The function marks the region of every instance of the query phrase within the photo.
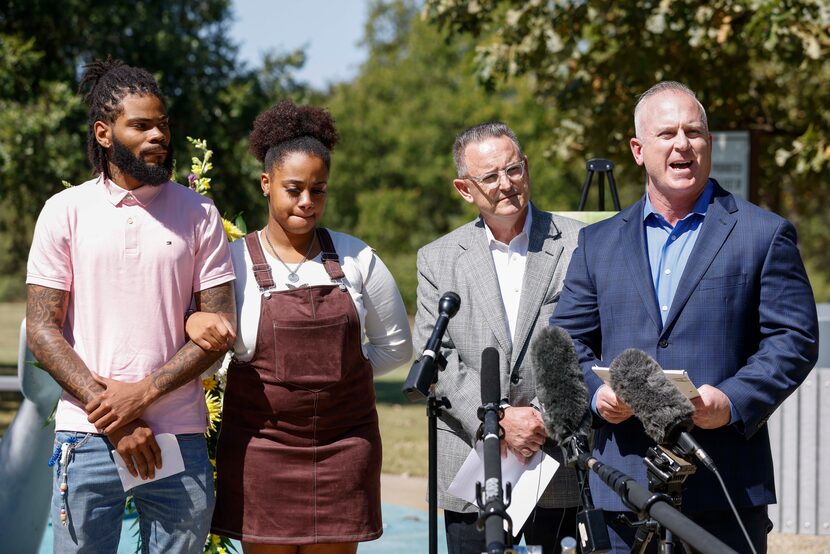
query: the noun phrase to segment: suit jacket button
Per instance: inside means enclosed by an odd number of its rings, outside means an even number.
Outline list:
[[[520,380],[519,375],[514,373],[513,375],[512,373],[510,380],[513,385],[518,384]]]
[[[668,345],[669,344],[667,339],[666,338],[662,338],[658,343],[661,348],[666,348]]]

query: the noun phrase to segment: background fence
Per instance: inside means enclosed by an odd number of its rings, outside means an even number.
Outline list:
[[[809,535],[830,535],[830,415],[830,304],[818,304],[820,346],[818,363],[799,389],[789,397],[768,421],[773,456],[775,464],[775,476],[778,504],[770,507],[770,516],[776,532]],[[745,462],[751,465],[752,459]]]

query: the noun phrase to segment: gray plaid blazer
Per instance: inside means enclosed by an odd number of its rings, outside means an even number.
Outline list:
[[[450,322],[442,343],[442,351],[448,362],[446,370],[440,373],[436,389],[438,397],[447,396],[452,408],[444,410],[438,425],[438,490],[440,507],[457,512],[470,512],[476,509],[474,505],[449,494],[446,490],[470,451],[479,425],[477,410],[481,403],[480,382],[480,361],[482,352],[487,346],[495,347],[500,353],[501,394],[513,406],[537,406],[533,368],[529,348],[538,332],[546,326],[558,300],[566,272],[582,223],[538,210],[531,203],[532,221],[526,266],[514,343],[511,339],[495,270],[482,218],[478,218],[420,249],[417,258],[418,282],[414,342],[415,348],[423,348],[436,322],[439,298],[444,292],[455,291],[461,298],[460,310]],[[560,467],[537,505],[547,508],[576,506],[580,503],[575,471]]]

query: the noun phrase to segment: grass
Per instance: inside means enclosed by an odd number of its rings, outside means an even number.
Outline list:
[[[0,303],[0,375],[14,375],[17,371],[17,365],[19,338],[19,330],[20,324],[25,314],[25,303],[20,301],[15,303]],[[17,391],[0,391],[0,437],[4,434],[15,415],[23,396]]]
[[[383,447],[383,472],[389,474],[397,474],[423,477],[427,476],[427,457],[428,453],[426,403],[411,403],[402,395],[401,388],[410,368],[402,367],[375,380],[377,404]]]
[[[19,340],[19,330],[22,319],[25,317],[25,302],[17,302],[13,303],[0,303],[0,367],[7,368],[11,368],[16,371],[18,354]]]

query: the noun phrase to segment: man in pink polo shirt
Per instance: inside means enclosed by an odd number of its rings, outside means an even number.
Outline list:
[[[64,389],[56,414],[56,447],[52,518],[55,552],[116,552],[126,496],[133,494],[139,512],[141,541],[152,552],[202,552],[213,507],[213,473],[204,441],[207,413],[199,375],[222,354],[205,351],[185,337],[184,317],[193,297],[198,310],[220,314],[225,327],[220,330],[230,345],[235,337],[234,276],[220,216],[210,200],[170,180],[173,157],[168,119],[159,86],[147,71],[109,59],[86,66],[80,89],[89,86],[88,154],[97,178],[58,193],[46,202],[38,220],[28,263],[27,340],[36,358]],[[180,453],[184,470],[158,479],[156,473],[170,471]],[[142,480],[127,492],[121,479],[128,473]]]

